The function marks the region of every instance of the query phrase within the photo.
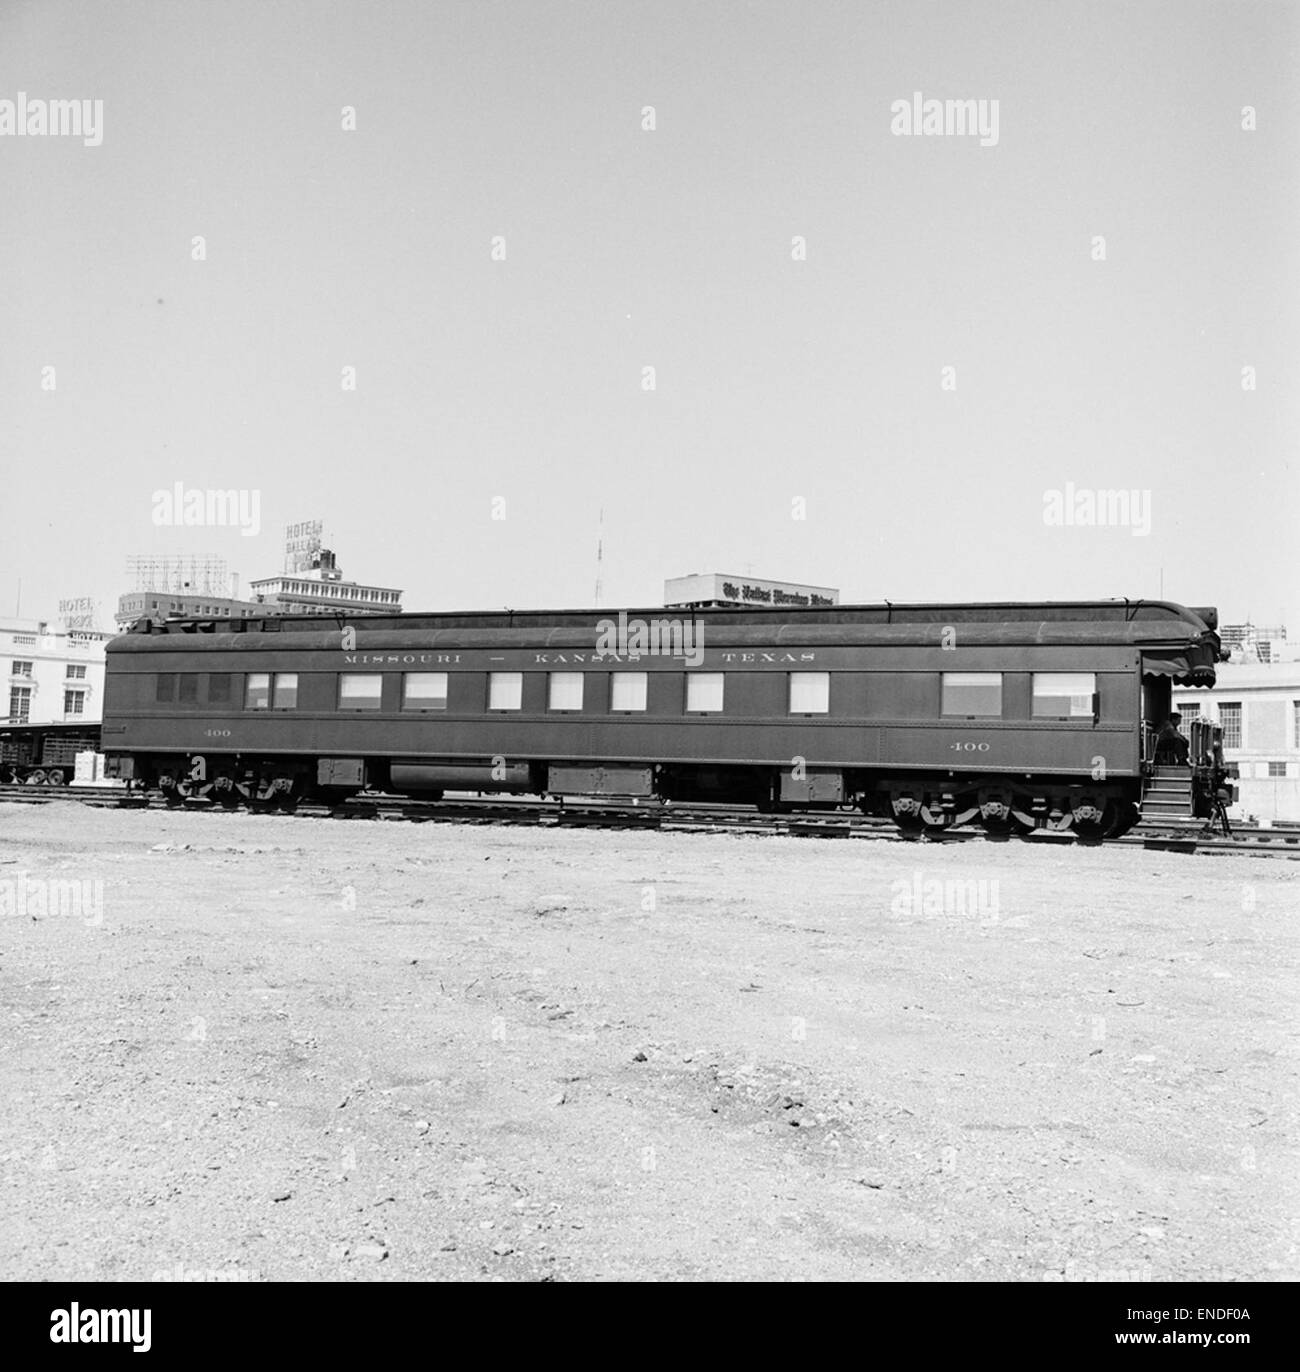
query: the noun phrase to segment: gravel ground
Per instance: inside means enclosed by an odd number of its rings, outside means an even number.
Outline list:
[[[157,1274],[279,1280],[505,1279],[1276,1280],[1296,1277],[1296,868],[1280,860],[984,843],[951,845],[99,811],[57,803],[0,807],[0,989],[3,994],[0,1279],[148,1280]]]

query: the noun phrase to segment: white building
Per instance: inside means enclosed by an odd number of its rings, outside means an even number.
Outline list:
[[[323,548],[314,559],[310,569],[252,581],[250,585],[263,614],[396,614],[401,612],[402,590],[361,584],[345,580],[331,551]]]
[[[1236,819],[1252,815],[1261,820],[1300,820],[1300,662],[1229,662],[1216,666],[1216,685],[1212,690],[1179,688],[1173,690],[1173,708],[1181,713],[1183,733],[1197,715],[1222,724],[1225,760],[1239,764],[1239,802],[1229,813]]]
[[[664,604],[666,608],[705,608],[742,606],[754,608],[779,608],[785,606],[832,606],[839,603],[839,591],[835,588],[774,581],[747,576],[742,577],[709,573],[691,575],[666,580],[664,586]]]
[[[105,668],[105,644],[112,635],[92,630],[68,630],[52,622],[0,617],[0,686],[8,688],[0,700],[6,702],[7,714],[2,718],[9,724],[75,722],[97,723],[101,719]]]

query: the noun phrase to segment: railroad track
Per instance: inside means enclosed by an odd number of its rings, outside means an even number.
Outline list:
[[[485,824],[521,824],[539,827],[644,829],[665,832],[782,834],[805,837],[913,842],[1007,841],[975,827],[949,830],[941,835],[903,836],[890,820],[855,813],[767,814],[745,807],[676,803],[669,805],[462,797],[434,801],[378,795],[358,797],[336,806],[303,802],[295,812],[298,816],[350,820]],[[1193,853],[1244,853],[1300,859],[1300,829],[1240,827],[1229,837],[1207,834],[1202,821],[1188,819],[1141,824],[1127,835],[1109,842],[1151,850]],[[31,786],[0,784],[0,803],[37,804],[65,801],[101,808],[168,809],[160,796],[126,792],[120,787]],[[1042,845],[1074,845],[1080,841],[1073,835],[1040,832],[1018,841]],[[198,811],[213,808],[209,802],[197,801],[181,807]]]

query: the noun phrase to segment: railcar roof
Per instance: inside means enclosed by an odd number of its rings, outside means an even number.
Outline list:
[[[832,607],[787,606],[767,608],[732,607],[703,609],[650,607],[532,610],[409,612],[392,615],[349,614],[267,615],[238,620],[176,619],[153,625],[143,622],[131,628],[133,633],[193,633],[201,626],[205,632],[257,632],[266,622],[273,622],[278,632],[320,632],[343,622],[362,630],[430,630],[590,628],[601,620],[685,618],[709,624],[758,627],[778,625],[835,626],[946,623],[1072,623],[1181,622],[1200,632],[1217,628],[1217,609],[1206,607],[1192,609],[1170,601],[1115,599],[1067,602],[987,602],[841,605]]]

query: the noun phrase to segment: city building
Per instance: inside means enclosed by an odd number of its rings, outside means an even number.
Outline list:
[[[1216,686],[1211,689],[1174,688],[1173,707],[1182,714],[1181,729],[1186,734],[1194,717],[1214,720],[1223,727],[1224,760],[1239,764],[1239,803],[1228,813],[1235,818],[1255,817],[1260,820],[1300,820],[1300,662],[1257,662],[1223,663],[1216,668]]]
[[[281,614],[344,613],[356,615],[401,612],[401,590],[367,585],[345,580],[330,549],[315,548],[305,555],[302,568],[250,582],[251,599],[228,595],[230,575],[218,559],[136,558],[137,589],[120,595],[114,621],[122,631],[144,618],[159,624],[170,617],[217,619],[243,619]]]
[[[244,618],[267,613],[267,607],[257,602],[184,591],[154,590],[131,591],[120,596],[114,619],[120,630],[125,630],[139,620],[148,619],[159,623],[171,616],[190,618]]]
[[[664,586],[664,604],[666,608],[714,608],[742,606],[752,608],[779,608],[785,606],[832,606],[839,603],[839,591],[833,588],[711,573],[690,575],[666,580]]]
[[[1222,625],[1219,632],[1223,647],[1231,651],[1233,662],[1254,662],[1271,663],[1285,661],[1289,657],[1286,626],[1256,626],[1248,622],[1238,625]]]
[[[401,590],[362,584],[344,579],[333,552],[321,548],[312,558],[308,568],[250,582],[260,613],[303,614],[389,614],[401,612]]]
[[[69,630],[53,622],[0,617],[0,671],[6,691],[2,699],[7,705],[6,724],[40,724],[84,721],[96,723],[101,719],[105,663],[105,644],[112,635],[89,629]]]

